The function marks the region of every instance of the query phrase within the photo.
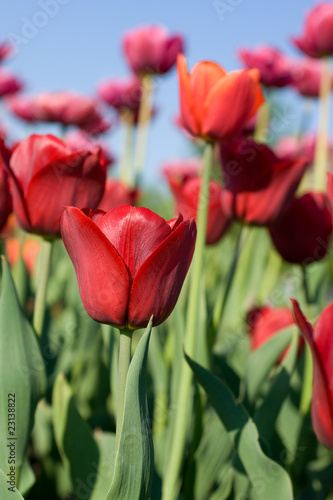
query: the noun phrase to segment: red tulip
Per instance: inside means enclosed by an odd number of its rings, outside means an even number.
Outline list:
[[[82,207],[96,207],[102,197],[105,185],[106,169],[99,161],[99,149],[94,152],[83,151],[74,153],[66,146],[64,142],[51,135],[32,135],[20,143],[13,152],[10,161],[10,166],[7,161],[6,167],[9,173],[9,180],[13,198],[14,212],[20,226],[26,231],[41,234],[47,236],[60,236],[60,218],[64,205],[70,204]],[[1,154],[4,158],[3,148]]]
[[[295,320],[299,327],[303,336],[309,345],[312,353],[313,363],[313,391],[311,403],[311,413],[313,428],[318,438],[323,444],[329,448],[333,448],[333,348],[332,335],[333,313],[333,304],[331,304],[322,311],[318,319],[314,328],[308,322],[302,312],[296,300],[292,300],[294,311]]]
[[[260,82],[267,87],[283,87],[291,84],[293,80],[293,75],[292,77],[293,70],[291,61],[282,54],[281,52],[274,48],[267,46],[262,46],[255,50],[244,49],[238,50],[238,57],[248,69],[255,68],[259,70],[260,76]]]
[[[6,169],[6,164],[9,160],[11,155],[11,151],[6,147],[4,142],[2,138],[0,138],[0,146],[2,151],[2,155],[0,155],[0,211],[0,232],[5,225],[9,215],[12,211],[12,198],[10,193],[8,179],[8,175]],[[2,156],[4,157],[2,160]]]
[[[163,322],[171,313],[176,303],[193,255],[196,235],[196,226],[193,220],[182,221],[181,215],[177,221],[167,222],[147,208],[138,208],[125,205],[113,209],[106,213],[102,211],[82,211],[73,207],[67,207],[64,211],[61,224],[63,241],[75,268],[82,302],[87,312],[94,320],[121,328],[135,329],[145,327],[148,323],[150,316],[154,316],[153,324],[157,325]]]
[[[18,78],[2,69],[0,71],[0,97],[5,97],[3,96],[14,94],[19,91],[23,89],[23,84]]]
[[[223,143],[220,149],[223,175],[225,185],[221,195],[221,203],[223,211],[230,217],[237,219],[249,224],[266,225],[274,223],[283,213],[291,202],[295,191],[298,186],[306,167],[306,158],[300,158],[289,161],[282,161],[276,157],[272,150],[262,144],[258,144],[251,140],[239,140],[228,143]]]
[[[10,111],[19,118],[27,122],[32,122],[36,121],[36,119],[32,109],[32,106],[29,98],[21,95],[13,95],[15,96],[8,97],[5,102]]]
[[[308,14],[306,18],[303,35],[300,37],[293,37],[292,41],[302,52],[311,57],[318,58],[324,56],[328,56],[333,55],[333,4],[330,2],[324,2],[315,6]]]
[[[141,97],[142,94],[140,81],[137,77],[133,76],[126,79],[110,79],[99,85],[97,91],[100,97],[108,104],[114,108],[119,112],[126,110],[130,110],[137,111],[140,105]]]
[[[295,89],[302,95],[306,97],[318,97],[320,92],[320,84],[324,67],[323,62],[307,58],[302,61],[295,63],[295,67],[293,80],[292,84]],[[333,87],[333,74],[331,77],[331,87]]]
[[[197,159],[191,159],[180,163],[177,171],[176,164],[170,164],[163,169],[176,203],[176,212],[182,214],[185,219],[191,219],[197,216],[198,205],[201,185],[201,177],[198,177],[199,163]],[[206,239],[206,244],[213,244],[220,240],[231,224],[231,219],[225,216],[221,208],[220,199],[222,188],[216,181],[211,179],[209,189],[208,216],[207,222]]]
[[[12,51],[12,47],[10,43],[6,42],[2,42],[0,45],[0,62],[7,58],[11,55]]]
[[[90,136],[81,130],[77,130],[66,134],[65,142],[69,148],[73,151],[82,151],[86,150],[91,151],[96,150],[96,146],[100,148],[100,162],[107,167],[111,166],[115,160],[113,155],[109,150],[107,145],[101,141],[94,138]]]
[[[111,179],[107,179],[104,194],[98,206],[98,209],[107,212],[112,209],[121,205],[130,205],[134,206],[137,200],[140,193],[138,189],[134,189],[127,186],[126,184],[119,180],[109,178]]]
[[[139,74],[165,74],[173,67],[176,62],[177,55],[183,51],[183,41],[180,35],[170,36],[163,27],[153,25],[151,26],[145,26],[129,31],[124,35],[123,42],[123,49],[128,62],[134,73]]]
[[[326,255],[329,249],[329,241],[332,230],[332,224],[331,215],[326,202],[326,197],[324,193],[316,192],[309,192],[299,198],[294,198],[289,208],[276,224],[271,226],[269,230],[274,244],[277,250],[286,261],[293,263],[306,264],[323,259]]]
[[[105,132],[111,125],[105,122],[99,109],[98,101],[94,98],[83,96],[69,92],[60,92],[58,93],[48,93],[40,94],[34,97],[22,97],[15,101],[9,101],[9,105],[12,111],[18,116],[26,121],[47,122],[57,122],[63,124],[64,126],[75,125],[89,133],[96,134]]]
[[[186,61],[183,55],[179,55],[177,61],[180,91],[180,97],[181,119],[188,132],[194,136],[209,140],[221,140],[233,137],[239,134],[244,126],[255,113],[264,100],[259,81],[259,74],[257,70],[247,70],[235,71],[227,74],[222,67],[212,62],[199,62],[188,75]]]
[[[273,308],[265,306],[260,308],[254,309],[249,313],[247,319],[251,340],[251,349],[256,350],[276,334],[282,330],[295,324],[293,316],[291,312],[287,307]],[[281,362],[286,355],[289,349],[289,347],[280,355],[279,362]],[[302,340],[300,338],[299,345],[299,350],[301,350],[303,346]]]

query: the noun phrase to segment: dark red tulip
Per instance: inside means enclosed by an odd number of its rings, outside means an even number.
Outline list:
[[[91,151],[96,150],[96,146],[100,148],[100,162],[107,167],[111,166],[114,163],[115,159],[108,147],[103,141],[96,139],[88,134],[81,130],[76,130],[69,133],[65,135],[65,142],[69,148],[73,151],[82,151],[86,150]]]
[[[288,209],[278,222],[271,226],[269,230],[274,244],[277,250],[284,259],[291,263],[306,264],[323,259],[329,251],[329,241],[332,230],[332,225],[331,214],[327,206],[327,201],[325,193],[315,192],[309,192],[298,198],[294,198]]]
[[[75,125],[89,133],[94,134],[102,133],[110,128],[110,123],[105,122],[99,108],[98,102],[95,98],[83,96],[70,92],[60,92],[58,93],[48,93],[40,94],[34,97],[20,97],[19,99],[9,101],[10,109],[21,118],[27,121],[46,122],[55,122],[60,123],[65,126],[71,125]]]
[[[323,444],[329,448],[333,448],[333,348],[332,335],[333,313],[333,304],[331,304],[322,311],[314,327],[307,321],[300,308],[296,300],[292,300],[294,311],[295,320],[299,327],[304,338],[311,349],[313,361],[313,390],[311,404],[311,413],[313,428],[318,438]]]
[[[302,52],[311,57],[318,58],[324,56],[328,56],[333,55],[333,4],[330,2],[324,2],[317,5],[309,11],[305,21],[304,32],[300,37],[293,37],[292,40],[296,47],[298,47]]]
[[[288,161],[281,161],[267,146],[245,139],[222,144],[220,149],[224,186],[221,196],[221,205],[223,210],[230,218],[234,218],[249,224],[266,225],[274,223],[283,213],[291,202],[294,194],[299,184],[306,167],[306,158],[299,158]]]
[[[109,105],[116,109],[120,113],[123,111],[130,110],[137,111],[139,108],[142,94],[141,89],[141,84],[139,78],[132,76],[130,78],[122,79],[118,78],[110,79],[99,85],[97,91],[100,97]]]
[[[294,75],[292,84],[294,88],[298,91],[298,93],[306,97],[318,97],[320,92],[320,85],[322,74],[324,70],[324,66],[322,61],[314,60],[309,58],[305,58],[305,59],[299,62],[295,63]],[[331,77],[331,87],[333,87],[333,74]]]
[[[255,68],[259,70],[260,76],[260,82],[267,87],[283,87],[291,84],[293,80],[293,70],[291,61],[276,49],[269,46],[262,46],[255,49],[249,49],[243,48],[238,51],[238,56],[247,69]]]
[[[123,182],[119,180],[109,178],[106,182],[105,191],[103,196],[98,206],[98,209],[107,212],[112,209],[121,205],[130,205],[134,206],[140,194],[138,189],[129,187]]]
[[[18,92],[23,89],[23,84],[18,78],[13,75],[2,69],[0,69],[0,97],[4,97],[5,96],[14,94]]]
[[[185,219],[191,219],[196,217],[198,208],[201,183],[201,177],[198,177],[199,164],[197,159],[191,159],[178,164],[180,164],[177,171],[174,164],[164,168],[164,172],[175,200],[176,208],[176,213],[181,213]],[[231,224],[231,219],[225,216],[221,208],[220,199],[222,188],[215,180],[211,180],[209,188],[208,215],[207,221],[206,240],[206,244],[213,244],[220,240]],[[194,174],[196,168],[197,174]]]
[[[85,151],[73,152],[66,146],[64,142],[51,135],[32,135],[20,143],[13,152],[9,165],[7,161],[6,167],[9,173],[9,179],[13,200],[14,212],[20,226],[26,231],[48,236],[60,236],[60,219],[64,205],[72,204],[81,207],[96,207],[101,199],[104,192],[106,173],[106,167],[99,162],[99,148],[94,152]],[[2,156],[4,159],[4,153],[2,149]]]
[[[181,117],[182,123],[188,132],[192,135],[209,141],[222,140],[235,137],[240,133],[247,122],[255,113],[264,100],[259,81],[259,74],[257,70],[245,70],[235,71],[227,74],[222,67],[212,62],[199,62],[188,75],[185,57],[180,54],[177,60],[177,65],[179,80]]]
[[[286,307],[272,308],[268,306],[262,306],[264,307],[257,308],[250,311],[247,317],[247,321],[251,338],[251,349],[256,350],[276,334],[282,330],[295,324],[293,316],[290,310]],[[278,362],[281,362],[286,355],[290,347],[287,347],[280,357]],[[303,346],[303,342],[300,338],[299,345],[299,352]]]
[[[63,241],[75,268],[82,302],[87,312],[94,320],[121,328],[137,329],[145,327],[153,314],[153,324],[157,325],[163,322],[171,313],[176,303],[193,255],[196,236],[196,223],[192,220],[183,221],[181,216],[170,224],[147,208],[137,208],[124,205],[113,209],[106,213],[102,211],[82,211],[73,207],[67,207],[64,211],[61,224]]]
[[[1,62],[5,59],[6,59],[11,55],[12,51],[12,47],[10,43],[6,42],[2,42],[0,45],[0,62]]]
[[[129,64],[134,73],[143,75],[146,74],[165,74],[175,65],[177,56],[179,53],[183,52],[183,40],[181,36],[177,35],[170,36],[163,27],[154,25],[150,26],[145,26],[134,29],[125,33],[122,44],[124,53]]]
[[[0,155],[0,230],[1,232],[6,223],[7,219],[9,215],[12,211],[12,199],[9,187],[8,174],[6,168],[6,163],[8,163],[11,155],[11,149],[7,148],[2,138],[0,138],[1,147],[2,155]]]

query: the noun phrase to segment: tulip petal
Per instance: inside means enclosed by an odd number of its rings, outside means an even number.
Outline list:
[[[145,327],[151,315],[155,316],[152,324],[157,325],[163,322],[171,313],[177,301],[182,285],[191,262],[195,246],[196,232],[196,223],[192,220],[186,220],[175,229],[155,250],[144,262],[138,271],[132,285],[128,310],[128,324],[140,327]]]
[[[177,68],[179,80],[180,104],[182,120],[184,126],[189,132],[195,136],[200,135],[200,128],[194,113],[194,106],[191,94],[190,83],[190,77],[187,71],[187,66],[185,57],[180,53],[177,58]]]
[[[296,300],[292,300],[294,311],[295,319],[305,339],[308,343],[312,353],[314,366],[313,383],[313,393],[311,407],[312,422],[315,432],[322,443],[329,448],[333,448],[333,369],[332,365],[333,353],[332,333],[333,315],[333,304],[331,304],[323,310],[313,330],[312,326],[308,323],[301,310]]]
[[[117,251],[93,221],[77,208],[73,207],[68,207],[64,210],[61,222],[62,237],[68,253],[73,263],[77,276],[80,294],[84,306],[88,314],[97,321],[115,326],[124,326],[126,322],[126,314],[129,292],[129,276],[127,268]]]
[[[123,205],[110,210],[97,224],[99,228],[117,250],[130,272],[132,278],[134,279],[138,269],[162,241],[170,235],[171,229],[167,222],[149,209],[143,207],[137,208],[127,205]]]
[[[210,93],[205,102],[204,113],[202,124],[202,134],[216,139],[223,139],[232,137],[238,134],[253,113],[257,104],[258,88],[258,84],[248,73],[248,71],[235,71],[229,73],[223,78],[220,81]]]
[[[70,205],[82,208],[87,207],[92,209],[96,208],[103,195],[105,186],[106,168],[99,163],[98,155],[87,152],[75,152],[63,158],[59,158],[38,171],[34,176],[28,187],[26,195],[26,204],[29,208],[29,217],[36,233],[60,235],[60,219],[64,205]]]

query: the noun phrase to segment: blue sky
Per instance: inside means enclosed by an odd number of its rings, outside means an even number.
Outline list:
[[[42,91],[68,89],[91,95],[95,93],[97,83],[109,76],[124,76],[130,73],[121,51],[121,37],[125,31],[140,25],[153,23],[163,25],[171,31],[183,34],[186,45],[186,54],[190,68],[199,60],[205,59],[217,61],[228,71],[241,67],[235,53],[241,46],[254,47],[262,43],[270,44],[295,57],[300,56],[289,41],[291,35],[300,34],[306,11],[317,3],[310,0],[268,2],[264,0],[195,0],[191,1],[171,0],[163,2],[152,1],[78,0],[15,0],[15,2],[3,2],[1,9],[0,40],[10,36],[18,41],[18,53],[5,65],[26,82],[27,91],[34,93]],[[183,157],[190,153],[187,141],[174,125],[172,120],[178,111],[178,85],[176,72],[174,70],[158,82],[155,98],[158,113],[151,130],[145,179],[147,183],[162,182],[159,172],[162,164],[169,159]],[[119,155],[121,136],[116,130],[107,135],[107,140],[115,154]],[[12,118],[9,123],[13,135],[23,138],[28,130]],[[281,96],[298,110],[302,101],[291,91],[282,91]],[[38,133],[55,131],[54,126],[37,126]],[[2,114],[6,119],[6,113],[2,109]],[[296,127],[298,117],[294,117]]]

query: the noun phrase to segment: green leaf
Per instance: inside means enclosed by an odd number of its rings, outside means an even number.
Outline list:
[[[260,447],[258,431],[255,425],[241,406],[236,404],[232,395],[228,388],[214,375],[202,367],[186,356],[187,361],[192,369],[197,380],[205,390],[212,405],[219,416],[231,439],[250,481],[252,490],[251,498],[258,500],[279,500],[282,498],[285,500],[293,500],[292,486],[288,475],[284,469],[265,455]]]
[[[24,500],[22,496],[18,490],[11,484],[7,482],[8,480],[4,473],[0,469],[0,498],[3,500]],[[14,490],[10,490],[7,488],[12,488],[13,486]]]
[[[90,500],[98,500],[105,499],[111,483],[113,475],[113,460],[115,455],[116,443],[116,438],[115,434],[106,432],[97,431],[93,434],[98,445],[100,455],[100,459],[97,474],[97,480],[93,491]]]
[[[0,468],[6,476],[9,467],[8,456],[10,449],[7,445],[12,441],[15,443],[12,447],[15,452],[16,484],[19,484],[21,469],[25,458],[25,454],[33,424],[36,405],[43,395],[46,389],[46,379],[44,363],[35,333],[20,307],[13,281],[7,262],[3,257],[2,264],[2,287],[0,299],[0,430]],[[15,406],[9,407],[15,409],[15,428],[13,436],[9,434],[8,425],[9,405],[13,405],[15,399]],[[13,424],[9,429],[14,429]]]
[[[146,393],[146,371],[148,348],[152,325],[152,321],[150,321],[146,330],[137,347],[129,368],[126,385],[124,415],[119,442],[119,447],[115,459],[114,474],[111,486],[105,500],[148,500],[149,498],[153,474],[154,457]]]
[[[275,364],[279,357],[290,343],[292,336],[293,327],[288,327],[275,335],[267,341],[258,349],[251,354],[249,358],[246,373],[246,383],[247,395],[250,403],[253,403],[264,381],[266,381],[269,373]]]
[[[96,482],[99,462],[99,453],[97,445],[88,426],[77,411],[73,399],[71,388],[65,379],[63,374],[59,373],[54,385],[52,402],[53,412],[53,422],[55,438],[58,449],[65,466],[69,468],[75,496],[89,498]]]
[[[29,491],[35,483],[36,481],[36,477],[27,457],[25,459],[22,466],[19,483],[18,488],[19,490],[23,495],[29,492]]]

